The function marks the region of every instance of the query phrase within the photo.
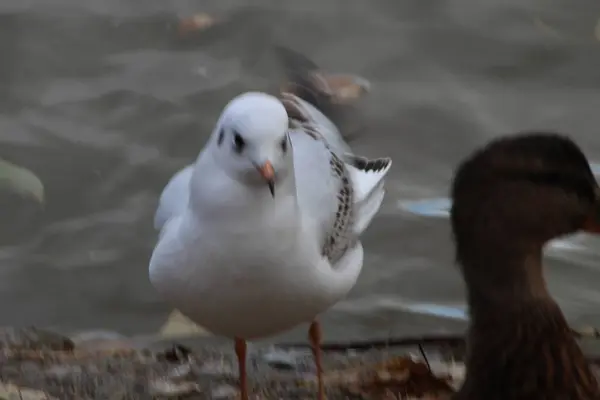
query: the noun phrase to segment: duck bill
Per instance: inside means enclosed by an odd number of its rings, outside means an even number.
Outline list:
[[[274,171],[272,164],[268,161],[267,161],[261,165],[257,166],[258,171],[265,180],[269,188],[272,197],[274,197],[275,188],[274,179],[275,178]]]
[[[600,188],[596,188],[596,203],[591,215],[589,215],[585,222],[583,227],[583,231],[588,233],[595,234],[600,234]]]

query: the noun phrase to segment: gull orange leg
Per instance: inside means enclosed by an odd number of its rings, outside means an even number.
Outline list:
[[[248,400],[247,382],[246,367],[246,361],[247,347],[245,339],[235,338],[235,351],[237,356],[239,369],[239,384],[241,400]]]
[[[322,338],[320,325],[318,321],[313,321],[310,326],[309,331],[309,338],[311,345],[312,350],[315,361],[317,371],[318,389],[318,400],[325,400],[325,395],[323,379],[322,375],[321,352],[320,343],[321,345],[321,338]]]

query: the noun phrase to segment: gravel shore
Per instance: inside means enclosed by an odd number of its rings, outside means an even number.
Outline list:
[[[196,336],[176,340],[153,337],[126,338],[113,332],[86,332],[70,336],[34,328],[2,328],[0,332],[0,399],[132,399],[234,399],[237,395],[237,364],[230,341],[210,336]],[[421,337],[350,343],[327,343],[323,346],[326,389],[329,400],[362,399],[447,398],[461,382],[464,371],[462,361],[466,350],[462,336],[448,336]],[[310,349],[304,344],[252,345],[248,361],[251,389],[255,399],[313,399],[316,391],[315,373]],[[598,345],[596,329],[577,331],[583,347],[593,363],[597,363]]]
[[[175,342],[159,338],[124,338],[108,332],[89,332],[72,337],[34,328],[5,328],[0,331],[0,378],[5,385],[0,393],[13,391],[16,397],[20,387],[23,399],[171,399],[175,398],[198,399],[234,399],[237,394],[237,365],[230,342],[212,337],[193,337]],[[337,345],[324,348],[324,363],[327,392],[330,400],[351,398],[364,399],[396,398],[387,396],[392,394],[417,397],[428,394],[450,394],[454,383],[449,368],[442,365],[440,349],[448,347],[441,343],[428,351],[428,358],[437,377],[432,374],[424,362],[417,345],[384,346],[380,343],[360,344],[346,348]],[[313,398],[316,390],[315,372],[310,350],[307,346],[283,345],[252,346],[248,362],[252,394],[262,399],[298,399]],[[460,376],[460,365],[456,364],[456,375]],[[13,398],[5,394],[4,398]]]

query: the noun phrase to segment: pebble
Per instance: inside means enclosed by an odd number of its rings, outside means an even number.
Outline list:
[[[230,384],[224,384],[217,387],[211,391],[211,399],[216,400],[223,400],[233,398],[237,395],[238,389]]]
[[[164,396],[168,398],[170,397],[174,398],[195,393],[200,393],[201,390],[197,383],[193,382],[173,382],[167,379],[160,378],[151,381],[149,385],[149,391],[151,395],[156,396]]]
[[[178,366],[174,367],[168,372],[167,377],[174,382],[192,378],[193,374],[192,368],[190,364],[183,364]]]
[[[170,363],[185,363],[189,362],[192,358],[192,351],[188,348],[184,346],[178,345],[174,345],[169,348],[165,349],[158,353],[158,357]]]
[[[304,356],[300,352],[291,350],[284,350],[276,347],[272,347],[261,355],[262,359],[271,367],[276,369],[289,371],[297,369],[299,362],[299,356]]]
[[[213,360],[202,363],[197,369],[197,373],[201,375],[206,375],[218,377],[226,376],[237,375],[237,366],[235,367],[227,363],[222,360]]]
[[[45,373],[49,376],[59,380],[70,379],[74,376],[81,375],[82,371],[82,367],[78,365],[69,365],[59,364],[46,369]]]

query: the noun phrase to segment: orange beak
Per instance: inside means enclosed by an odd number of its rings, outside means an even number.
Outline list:
[[[593,234],[600,234],[600,188],[596,188],[596,205],[586,220],[582,229],[585,232]]]
[[[274,197],[274,180],[275,176],[273,167],[271,163],[272,162],[266,161],[263,165],[257,166],[257,168],[262,177],[264,178],[268,185],[270,191],[273,197]]]

